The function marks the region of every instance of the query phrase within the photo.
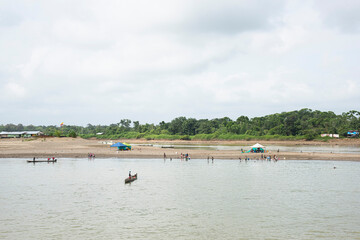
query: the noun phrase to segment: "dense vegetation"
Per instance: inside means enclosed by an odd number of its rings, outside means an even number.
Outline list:
[[[340,137],[345,137],[348,130],[356,130],[360,129],[360,112],[356,111],[351,111],[337,115],[330,111],[328,112],[314,111],[310,109],[302,109],[297,111],[278,113],[260,117],[249,118],[245,116],[241,116],[234,120],[227,117],[208,120],[209,119],[199,119],[180,117],[174,119],[170,122],[163,121],[158,124],[140,124],[139,121],[132,121],[128,119],[124,119],[115,124],[105,125],[94,125],[88,124],[86,127],[65,125],[61,127],[57,126],[35,126],[31,125],[27,126],[11,124],[0,125],[0,131],[10,131],[39,130],[50,136],[64,136],[89,138],[94,137],[107,139],[132,138],[159,139],[207,140],[216,139],[222,140],[279,139],[304,139],[311,140],[320,137],[320,133],[333,133],[340,134]]]

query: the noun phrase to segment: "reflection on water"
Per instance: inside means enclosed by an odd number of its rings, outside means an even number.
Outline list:
[[[348,145],[344,146],[336,145],[315,145],[311,146],[307,145],[285,146],[281,145],[268,145],[264,144],[267,150],[271,151],[275,151],[279,150],[281,152],[309,152],[332,153],[360,153],[360,147],[357,145]],[[247,146],[243,145],[244,146],[224,145],[211,145],[181,144],[170,145],[160,144],[155,144],[154,147],[169,147],[177,149],[188,149],[211,150],[232,150],[241,151],[241,149],[245,150],[249,150],[251,146]]]
[[[360,235],[360,213],[358,209],[360,202],[360,162],[308,161],[282,161],[276,162],[250,161],[246,163],[233,160],[216,160],[213,164],[203,160],[182,161],[178,160],[136,159],[98,159],[91,161],[84,159],[61,159],[55,164],[27,164],[24,159],[0,159],[0,239],[187,239],[358,239]],[[129,170],[138,174],[138,180],[125,186],[124,182]]]

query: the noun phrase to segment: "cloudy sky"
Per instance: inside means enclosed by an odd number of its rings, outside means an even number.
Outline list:
[[[180,116],[211,119],[226,116],[234,119],[242,115],[253,117],[304,108],[339,113],[360,109],[360,0],[296,0],[292,1],[270,0],[114,0],[99,1],[83,0],[33,0],[0,0],[0,124],[15,123],[42,125],[57,125],[63,122],[69,125],[104,124],[116,123],[125,118],[146,123],[158,123],[163,120],[168,121]]]

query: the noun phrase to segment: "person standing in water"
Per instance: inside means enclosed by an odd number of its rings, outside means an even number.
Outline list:
[[[131,171],[129,171],[129,179],[131,179]]]

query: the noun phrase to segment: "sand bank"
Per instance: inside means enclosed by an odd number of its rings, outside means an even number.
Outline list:
[[[31,158],[35,157],[44,158],[50,157],[65,158],[87,158],[88,153],[93,153],[99,158],[107,158],[111,157],[118,158],[163,158],[165,152],[167,158],[180,158],[180,153],[188,153],[192,159],[205,159],[212,156],[216,159],[236,159],[248,157],[253,159],[260,158],[261,154],[242,153],[236,150],[217,150],[195,149],[177,149],[156,147],[152,146],[160,143],[172,145],[177,144],[193,144],[216,145],[227,145],[250,146],[258,141],[174,141],[144,140],[123,140],[128,143],[133,144],[140,144],[134,147],[132,151],[119,151],[115,148],[110,148],[110,145],[103,143],[111,141],[94,139],[88,140],[77,138],[41,138],[37,139],[0,139],[0,158]],[[360,161],[360,154],[333,153],[299,152],[275,152],[265,153],[268,155],[277,155],[280,160],[331,160]],[[360,139],[343,139],[341,140],[332,140],[328,142],[290,141],[267,141],[259,142],[266,146],[273,145],[284,145],[288,146],[305,145],[355,145],[360,147]]]

